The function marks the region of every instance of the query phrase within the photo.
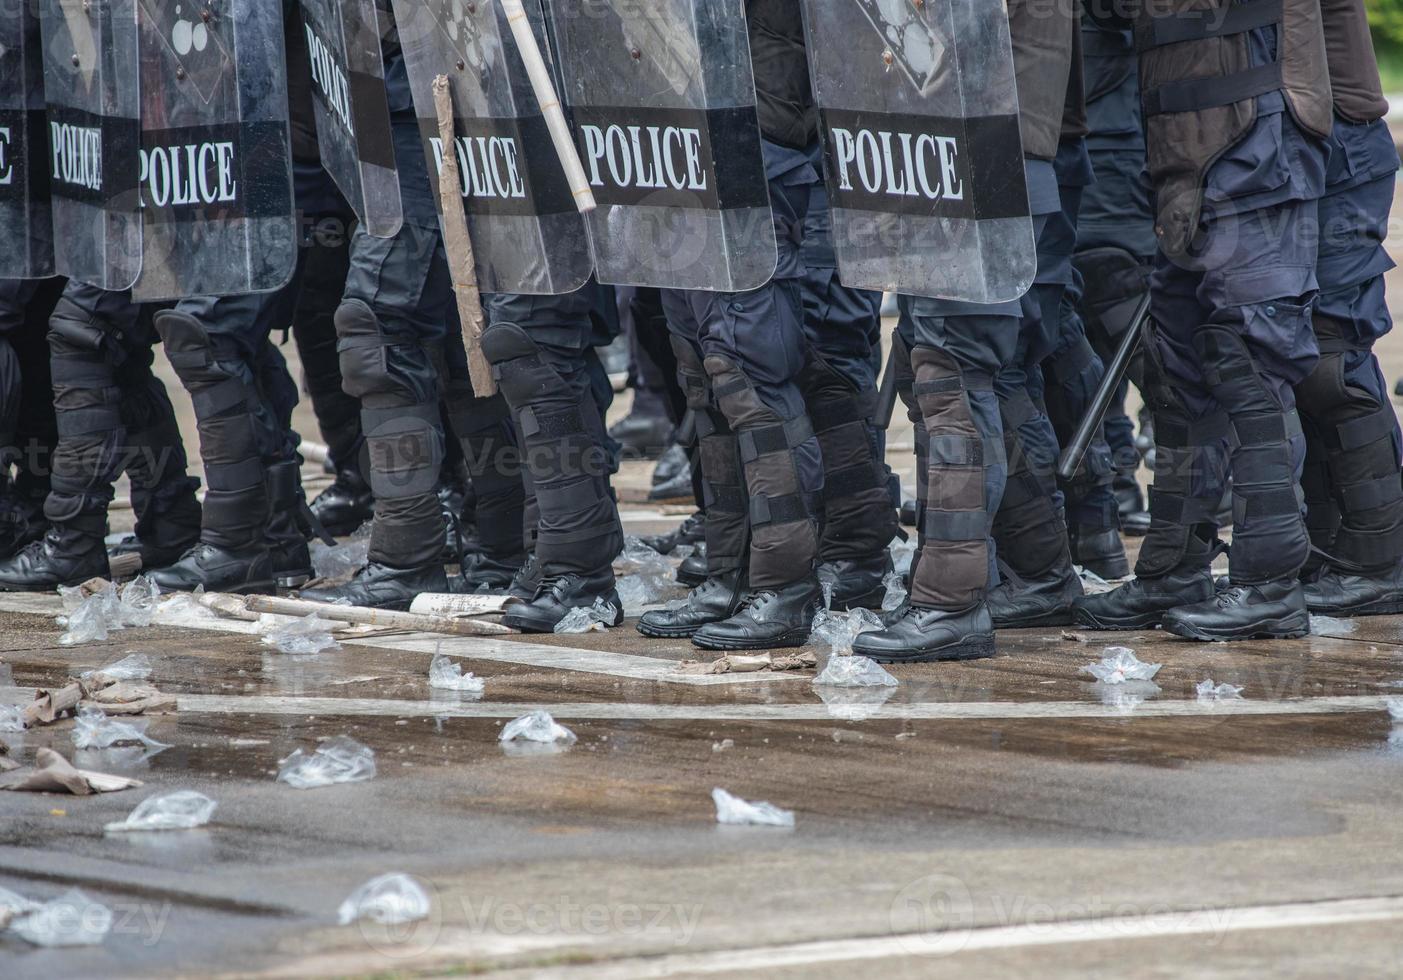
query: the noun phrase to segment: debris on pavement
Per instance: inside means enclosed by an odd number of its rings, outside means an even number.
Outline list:
[[[893,697],[896,689],[890,686],[852,687],[843,687],[816,684],[814,690],[825,705],[830,717],[844,721],[859,722],[873,717],[885,703]]]
[[[1087,665],[1081,668],[1079,672],[1092,674],[1099,681],[1105,684],[1121,684],[1127,681],[1148,681],[1153,679],[1161,668],[1162,664],[1149,664],[1141,662],[1130,648],[1116,646],[1103,649],[1103,658],[1100,662]]]
[[[854,641],[860,633],[882,629],[882,622],[870,609],[859,608],[850,612],[835,612],[825,609],[819,611],[812,621],[809,644],[821,648],[827,648],[834,657],[851,653]]]
[[[735,743],[733,739],[728,738],[720,741],[713,742],[712,749],[713,753],[718,753],[734,747]]]
[[[1240,700],[1243,687],[1231,685],[1226,683],[1215,684],[1211,678],[1199,683],[1196,687],[1196,699],[1201,702],[1212,702],[1226,700]]]
[[[291,655],[315,655],[329,649],[339,649],[340,645],[331,634],[332,624],[313,612],[304,617],[275,623],[262,635],[262,644],[276,648],[279,652]]]
[[[721,788],[713,788],[712,796],[716,809],[716,818],[718,823],[726,825],[758,825],[792,828],[796,825],[793,812],[782,809],[768,802],[750,802],[733,795]]]
[[[100,708],[109,715],[147,715],[177,711],[178,703],[175,695],[165,694],[152,685],[126,682],[120,682],[90,692],[83,702]]]
[[[898,576],[904,576],[910,573],[916,549],[916,541],[912,539],[903,540],[898,537],[893,539],[888,548],[893,564],[893,569]]]
[[[77,769],[55,750],[40,746],[36,751],[34,768],[17,770],[0,779],[0,789],[21,792],[66,793],[82,796],[98,793],[114,792],[142,786],[141,780]]]
[[[814,685],[825,685],[837,687],[893,687],[900,684],[895,677],[874,661],[868,658],[849,654],[830,658],[826,667],[813,681]]]
[[[1403,697],[1389,697],[1385,699],[1385,705],[1392,719],[1396,722],[1403,722]]]
[[[77,709],[73,740],[76,747],[82,749],[90,748],[104,749],[119,745],[141,744],[150,749],[163,749],[171,747],[153,739],[145,733],[146,722],[134,723],[114,719],[98,708],[85,704]]]
[[[318,579],[333,580],[348,579],[368,563],[371,521],[355,531],[348,541],[333,546],[317,541],[311,544],[310,551],[314,574]]]
[[[159,592],[158,587],[143,575],[124,586],[120,592],[114,583],[101,579],[93,579],[75,587],[60,587],[60,595],[66,613],[57,620],[65,629],[59,640],[60,645],[71,646],[107,640],[110,633],[130,627],[144,627],[151,624]]]
[[[618,611],[612,604],[597,597],[592,607],[575,607],[556,624],[553,631],[557,634],[578,634],[594,631],[602,631],[614,623],[618,615]]]
[[[894,571],[887,574],[882,581],[886,590],[882,604],[882,610],[887,613],[901,608],[909,598],[905,579],[901,573]]]
[[[1342,619],[1321,615],[1311,614],[1309,618],[1309,625],[1310,633],[1317,636],[1346,635],[1354,633],[1357,627],[1356,621],[1349,619]]]
[[[681,661],[677,667],[678,673],[694,675],[762,672],[783,672],[817,668],[817,657],[813,652],[805,652],[774,657],[769,654],[748,655],[744,654],[729,654],[712,661]]]
[[[217,805],[215,801],[197,791],[182,790],[151,796],[144,800],[122,821],[105,824],[105,832],[155,831],[191,829],[201,827],[208,823]]]
[[[100,944],[112,927],[113,915],[106,907],[90,899],[77,889],[72,889],[53,900],[42,904],[29,903],[29,908],[14,915],[7,929],[33,945],[45,947],[74,947]]]
[[[204,604],[205,589],[201,584],[192,592],[175,594],[163,600],[156,606],[152,618],[152,625],[172,627],[202,628],[219,622],[221,617],[214,611]]]
[[[1099,681],[1092,686],[1102,703],[1117,710],[1120,714],[1130,714],[1147,700],[1162,693],[1162,688],[1152,681],[1142,680],[1130,680],[1119,682]]]
[[[101,668],[80,673],[77,678],[94,684],[113,683],[123,681],[147,680],[154,669],[147,654],[137,652],[129,654],[118,660]]]
[[[504,726],[499,736],[499,742],[510,742],[518,739],[541,743],[573,743],[577,740],[575,734],[555,721],[547,711],[538,709],[515,719]]]
[[[282,760],[276,779],[298,789],[318,788],[336,784],[368,780],[376,776],[376,765],[373,750],[346,735],[335,737],[321,744],[310,755],[300,748]]]
[[[463,674],[461,665],[448,656],[436,653],[431,662],[429,672],[429,685],[431,689],[454,691],[481,696],[485,688],[485,681],[470,672]]]
[[[431,902],[426,892],[416,879],[401,873],[391,873],[376,877],[357,888],[340,906],[338,912],[339,923],[344,926],[360,919],[368,919],[381,924],[401,924],[426,918],[431,912]]]
[[[1064,630],[1061,634],[1061,639],[1064,641],[1086,644],[1092,642],[1092,638],[1086,634]]]
[[[21,710],[18,706],[0,705],[0,732],[20,732],[26,729]]]
[[[636,615],[643,607],[659,602],[671,593],[676,585],[670,560],[634,535],[626,535],[623,552],[614,560],[613,566],[618,576],[616,587],[626,615]]]

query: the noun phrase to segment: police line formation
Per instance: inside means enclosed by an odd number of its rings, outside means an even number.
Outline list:
[[[806,0],[29,0],[0,13],[0,433],[9,447],[0,589],[44,590],[109,573],[109,553],[135,552],[161,589],[260,592],[307,583],[309,536],[350,531],[374,513],[368,565],[345,585],[303,589],[303,598],[403,609],[420,592],[510,590],[509,626],[547,632],[572,608],[617,599],[611,562],[624,546],[601,407],[610,396],[592,345],[613,284],[631,286],[636,325],[676,359],[700,511],[658,546],[694,543],[687,602],[643,616],[638,630],[719,651],[803,644],[827,580],[835,607],[880,606],[901,501],[885,462],[880,291],[901,298],[888,375],[915,428],[918,481],[910,600],[854,646],[882,662],[989,656],[996,628],[1074,623],[1094,629],[1162,628],[1198,640],[1304,636],[1310,611],[1349,615],[1403,611],[1403,445],[1372,344],[1388,330],[1383,240],[1398,167],[1362,0],[1147,0],[1135,7],[1028,2]],[[1155,480],[1144,508],[1132,421],[1114,406],[1072,476],[1058,478],[1054,464],[1106,378],[1105,364],[1131,330],[1140,347],[1127,373],[1146,401]],[[440,174],[454,157],[488,323],[479,341],[497,391],[475,392],[440,221]],[[337,481],[307,507],[290,416],[299,394],[271,334],[291,327]],[[563,104],[594,209],[582,214],[518,37],[528,27]],[[207,488],[201,507],[167,393],[151,371],[158,341],[194,403]],[[1145,537],[1133,578],[1107,594],[1084,595],[1074,562],[1112,578],[1128,576],[1121,524]],[[114,480],[130,477],[136,534],[105,543]],[[441,499],[468,472],[471,534]],[[455,117],[446,147],[432,87],[446,75]],[[1216,583],[1209,569],[1231,524],[1230,576]]]

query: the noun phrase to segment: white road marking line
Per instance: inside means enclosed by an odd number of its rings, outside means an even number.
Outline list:
[[[689,705],[589,702],[465,702],[448,698],[426,701],[269,695],[178,694],[179,710],[198,713],[411,717],[513,718],[546,705],[557,718],[584,720],[788,722],[849,720],[822,703]],[[963,720],[1096,719],[1130,720],[1137,718],[1307,715],[1386,712],[1387,704],[1383,696],[1309,698],[1284,701],[1232,701],[1214,705],[1191,701],[1146,702],[1129,715],[1096,702],[923,702],[864,707],[864,720],[956,721]],[[33,688],[0,688],[0,704],[22,704],[34,698]]]
[[[1403,917],[1403,897],[1382,897],[1216,909],[1200,909],[1139,916],[979,927],[858,939],[821,941],[692,954],[669,954],[654,958],[613,961],[593,967],[569,968],[570,977],[597,976],[644,978],[761,970],[880,959],[948,956],[979,951],[1083,943],[1101,943],[1172,937],[1207,936],[1218,942],[1227,934],[1288,928],[1297,929],[1393,920]]]

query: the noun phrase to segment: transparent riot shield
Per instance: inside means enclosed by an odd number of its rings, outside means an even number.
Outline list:
[[[1024,174],[1014,66],[1005,4],[962,0],[803,0],[809,61],[825,147],[825,165],[840,278],[848,286],[983,303],[1017,299],[1031,286],[1036,267],[1035,241]]]
[[[607,283],[740,292],[765,284],[776,270],[777,252],[762,152],[743,0],[548,0],[563,82],[562,98],[570,109],[580,155],[599,207],[588,221],[600,280]]]
[[[37,4],[24,0],[0,6],[0,279],[23,279],[44,278],[54,274],[53,239],[47,159],[48,142],[45,127],[42,47]]]
[[[143,264],[133,297],[145,301],[269,291],[281,287],[292,277],[298,242],[293,206],[282,0],[138,0],[141,47],[141,150],[138,188],[143,214]]]
[[[393,237],[404,223],[386,92],[380,32],[373,0],[299,0],[312,75],[312,91],[319,147],[323,165],[346,197],[367,233],[379,237]]]
[[[445,153],[455,151],[460,168],[461,192],[473,242],[479,286],[483,292],[561,294],[575,291],[587,281],[593,266],[583,219],[577,210],[501,6],[496,0],[394,0],[393,7],[437,203],[442,207],[437,184]],[[431,86],[438,75],[448,76],[454,108],[456,147],[443,146]],[[547,51],[539,0],[527,0],[525,6],[541,48]]]
[[[57,273],[106,289],[121,290],[132,286],[141,268],[142,228],[137,187],[140,156],[138,38],[134,0],[40,0],[47,139],[46,149]]]

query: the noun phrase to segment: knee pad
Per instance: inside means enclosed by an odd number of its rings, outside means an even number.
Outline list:
[[[338,308],[334,318],[338,340],[337,347],[343,390],[347,394],[358,398],[386,390],[389,384],[384,345],[378,320],[368,305],[360,299],[345,300]]]

